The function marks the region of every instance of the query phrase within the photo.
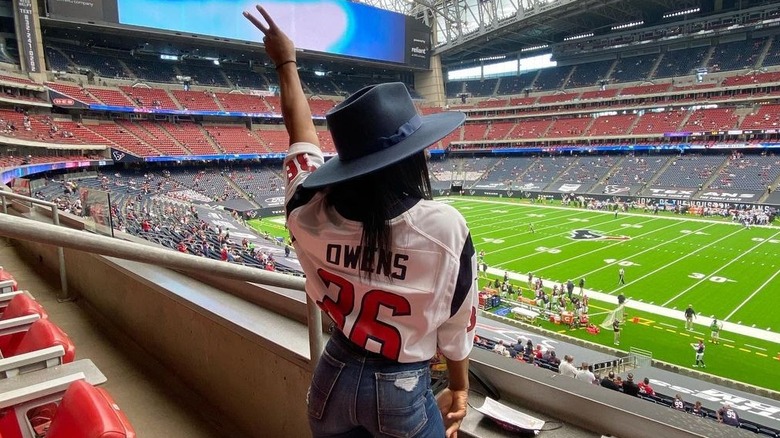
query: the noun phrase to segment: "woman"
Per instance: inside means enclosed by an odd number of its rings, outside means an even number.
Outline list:
[[[476,256],[465,221],[452,207],[432,201],[424,150],[461,125],[465,117],[459,113],[442,113],[423,117],[418,115],[404,84],[382,84],[360,90],[325,115],[339,156],[324,164],[311,114],[297,72],[295,47],[262,7],[256,7],[267,24],[246,11],[244,15],[264,34],[264,46],[279,75],[282,113],[290,139],[290,149],[285,160],[287,222],[300,263],[306,274],[306,292],[333,320],[335,329],[315,370],[308,396],[309,421],[313,436],[454,437],[466,412],[468,389],[468,355],[472,347],[476,317]],[[438,347],[447,359],[450,386],[439,395],[438,406],[430,389],[429,362]]]

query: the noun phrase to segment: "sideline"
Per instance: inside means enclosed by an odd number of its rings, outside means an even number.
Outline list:
[[[750,337],[769,341],[780,344],[780,333],[746,326],[726,321],[720,320],[718,322],[723,324],[723,331],[731,332]],[[625,304],[626,307],[671,318],[682,322],[685,321],[684,311],[673,310],[668,308],[652,304],[645,303],[628,299]],[[500,278],[507,272],[508,278],[525,284],[529,276],[500,269],[488,267],[487,273]],[[604,302],[616,303],[616,297],[608,294],[594,291],[584,288],[584,292],[589,298]],[[709,326],[713,319],[702,315],[698,315],[693,324],[703,327],[700,329],[705,332],[709,332]],[[553,281],[542,279],[547,283]],[[576,290],[580,290],[577,286]]]

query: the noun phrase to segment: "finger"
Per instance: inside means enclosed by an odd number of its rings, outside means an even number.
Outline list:
[[[262,32],[265,34],[267,34],[269,30],[263,23],[261,23],[259,19],[248,12],[244,10],[243,14],[250,22]]]
[[[256,7],[260,14],[261,14],[268,24],[269,29],[275,29],[278,27],[265,9],[262,6],[258,5]]]

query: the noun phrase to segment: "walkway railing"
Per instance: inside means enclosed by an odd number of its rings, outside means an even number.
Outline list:
[[[76,250],[145,263],[177,270],[201,274],[205,272],[226,278],[303,291],[305,282],[303,278],[288,275],[200,257],[158,247],[108,237],[58,226],[59,220],[55,204],[45,202],[6,192],[0,192],[3,203],[4,214],[0,215],[0,235],[10,238],[57,246],[60,259],[60,271],[63,290],[67,290],[64,261],[63,247]],[[53,208],[54,225],[44,223],[7,214],[5,196],[38,204]],[[311,364],[316,364],[322,350],[323,335],[321,314],[318,307],[307,295],[307,318]]]

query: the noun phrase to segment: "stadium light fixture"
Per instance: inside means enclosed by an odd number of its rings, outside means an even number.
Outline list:
[[[700,7],[695,7],[697,8],[692,8],[664,14],[663,17],[665,19],[677,17],[696,13],[700,11]]]
[[[636,21],[622,24],[613,26],[612,25],[611,30],[618,30],[639,26],[644,24],[644,20],[638,20],[640,21]]]
[[[549,48],[549,45],[547,44],[542,44],[544,45],[539,45],[523,48],[522,47],[521,52],[526,52],[543,49],[548,48]]]
[[[584,33],[586,34],[582,34],[571,36],[564,38],[564,41],[569,41],[581,39],[590,37],[594,36],[594,33]]]
[[[506,58],[506,55],[497,55],[495,56],[483,57],[478,59],[478,61],[482,62],[489,61],[501,60]]]

